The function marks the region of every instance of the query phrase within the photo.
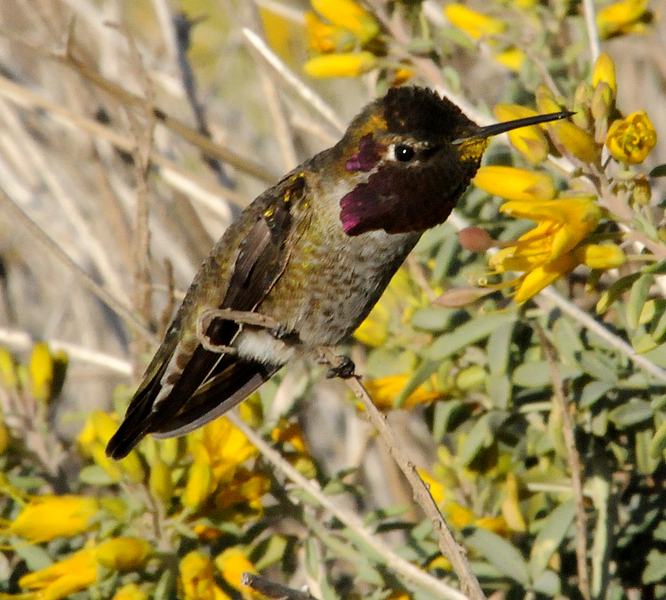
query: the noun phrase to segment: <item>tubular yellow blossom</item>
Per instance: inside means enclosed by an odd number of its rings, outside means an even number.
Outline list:
[[[36,543],[48,541],[58,537],[76,535],[89,529],[89,522],[99,509],[98,503],[95,499],[69,495],[64,496],[45,496],[33,498],[8,528],[9,533],[16,535]]]
[[[444,6],[444,13],[446,17],[452,24],[465,32],[474,39],[478,39],[483,36],[501,34],[505,29],[505,24],[497,19],[476,12],[459,3],[451,3]]]
[[[308,32],[308,43],[310,48],[319,53],[325,54],[343,50],[351,50],[353,47],[353,38],[343,29],[324,22],[315,13],[310,11],[305,14],[305,19]],[[349,37],[351,42],[348,47],[344,47],[343,42],[345,37]]]
[[[546,257],[549,261],[555,259],[572,249],[583,240],[597,227],[602,215],[601,210],[593,200],[589,198],[564,198],[547,202],[522,202],[514,201],[505,203],[499,210],[515,218],[525,218],[541,223],[537,228],[522,236],[513,256],[529,256],[534,250],[528,246],[545,246],[548,250]]]
[[[615,96],[616,90],[617,92],[615,66],[613,60],[607,52],[602,52],[597,59],[594,66],[592,76],[592,85],[595,89],[601,82],[607,83]]]
[[[525,273],[512,283],[518,288],[514,300],[521,304],[559,278],[569,273],[585,260],[585,251],[578,246],[597,226],[603,214],[592,198],[576,197],[543,202],[509,202],[500,207],[502,211],[514,217],[531,219],[538,223],[537,227],[520,237],[513,246],[503,248],[490,259],[489,263],[496,273],[511,271],[519,271]],[[596,255],[600,260],[594,264],[603,264],[603,260],[614,261],[620,260],[617,255],[609,256],[615,250],[603,250],[608,253],[602,259],[601,252],[590,251],[590,261]]]
[[[92,413],[91,418],[96,437],[101,442],[106,446],[118,427],[118,424],[116,420],[108,414],[100,410],[96,410]]]
[[[646,13],[648,8],[649,0],[621,0],[601,10],[597,15],[597,24],[601,37],[605,39],[613,36],[628,33],[634,30]]]
[[[396,375],[370,381],[366,382],[365,384],[377,407],[383,410],[388,410],[394,408],[395,399],[407,383],[409,377],[405,375]],[[402,405],[405,408],[419,404],[429,403],[441,397],[441,393],[436,389],[436,378],[435,376],[420,386],[413,392],[409,395]]]
[[[528,160],[533,164],[539,164],[548,157],[549,143],[541,127],[537,126],[518,128],[507,133],[513,146]],[[494,112],[495,116],[501,121],[506,121],[536,116],[537,112],[524,106],[500,104],[495,107]]]
[[[199,551],[192,551],[185,556],[180,562],[179,567],[179,597],[183,600],[230,600],[229,596],[222,591],[214,580],[214,568],[212,563],[209,558]]]
[[[556,187],[551,177],[546,173],[505,166],[484,166],[479,169],[473,181],[474,185],[489,193],[511,200],[523,202],[548,201],[555,197]]]
[[[375,37],[379,32],[379,26],[376,20],[358,4],[352,0],[311,0],[311,4],[316,11],[334,25],[341,27],[351,32],[362,43],[366,43]]]
[[[90,547],[77,552],[68,558],[39,571],[25,575],[18,582],[21,587],[26,589],[35,590],[34,594],[26,595],[25,597],[36,600],[58,600],[85,589],[96,583],[97,577],[97,565],[94,554],[94,548]],[[25,596],[18,596],[19,599]]]
[[[254,574],[259,574],[254,566],[240,549],[232,547],[225,550],[215,558],[215,565],[229,585],[240,591],[249,591],[248,587],[242,584],[241,580],[243,572],[248,572]]]
[[[244,434],[230,423],[226,418],[221,418],[208,424],[200,430],[191,434],[188,440],[191,445],[191,451],[196,460],[200,456],[205,457],[209,462],[216,485],[221,482],[230,480],[238,467],[240,465],[250,458],[257,455],[257,450],[248,440]]]
[[[657,143],[657,134],[645,111],[639,111],[631,114],[624,119],[618,119],[611,124],[606,140],[606,144],[612,155],[617,161],[629,164],[637,164],[643,162]]]
[[[95,548],[95,558],[99,564],[110,570],[117,571],[137,570],[144,566],[153,553],[153,549],[151,545],[143,539],[130,537],[120,537],[108,540]]]
[[[315,57],[307,61],[304,66],[304,69],[307,74],[314,78],[355,77],[371,70],[376,65],[376,58],[372,53],[363,51],[355,53],[333,53]]]
[[[263,513],[263,508],[261,498],[270,490],[270,482],[265,476],[247,471],[243,470],[237,474],[234,480],[222,486],[215,498],[215,507],[220,510],[235,506],[240,506],[242,510],[236,515],[234,515],[234,520],[238,523],[243,522],[246,518],[253,518]]]

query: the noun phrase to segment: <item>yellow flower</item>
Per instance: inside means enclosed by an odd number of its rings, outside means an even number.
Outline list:
[[[214,580],[214,568],[212,563],[209,558],[199,551],[193,551],[188,554],[180,561],[179,570],[179,588],[181,600],[230,600],[229,596],[222,591]]]
[[[526,57],[524,52],[520,49],[515,47],[512,47],[505,50],[495,53],[494,58],[500,63],[512,71],[519,73],[521,70]]]
[[[163,505],[168,506],[173,494],[173,486],[171,470],[163,460],[159,457],[151,464],[149,479],[149,488],[153,497],[159,500]]]
[[[205,460],[209,462],[214,480],[216,484],[230,480],[238,467],[248,459],[257,455],[258,451],[248,440],[246,436],[225,418],[219,418],[188,436],[188,444],[191,454],[197,459]]]
[[[68,558],[39,571],[25,575],[19,579],[19,584],[23,589],[35,590],[30,593],[17,596],[20,600],[58,600],[85,589],[95,584],[97,580],[97,563],[95,557],[94,547],[89,547],[75,553]]]
[[[340,50],[351,50],[353,47],[353,40],[351,44],[344,44],[345,38],[352,37],[343,29],[326,23],[319,18],[315,13],[310,11],[305,14],[305,19],[308,32],[308,41],[310,48],[317,52],[322,54],[331,53]]]
[[[597,14],[597,24],[601,37],[605,39],[616,35],[620,35],[636,31],[639,32],[645,27],[641,20],[646,17],[649,0],[622,0],[606,7]]]
[[[537,126],[530,126],[513,130],[508,133],[509,139],[515,149],[533,164],[538,164],[545,160],[548,155],[549,147],[549,143],[541,127]],[[501,121],[506,121],[536,116],[537,112],[524,106],[500,104],[495,107],[494,112],[495,116]]]
[[[148,594],[145,592],[134,583],[131,583],[124,586],[117,590],[111,600],[149,600]]]
[[[237,590],[242,592],[244,596],[247,596],[250,589],[242,583],[241,579],[244,572],[248,572],[254,574],[259,574],[254,566],[240,549],[231,547],[225,550],[215,558],[215,564],[217,568],[222,574],[225,580],[229,585]]]
[[[484,36],[499,34],[505,30],[505,24],[501,21],[474,11],[459,3],[451,3],[444,6],[444,13],[446,17],[452,24],[465,32],[474,39],[478,39]]]
[[[537,227],[525,234],[511,246],[502,249],[490,259],[489,264],[498,273],[509,271],[521,271],[525,274],[513,283],[519,288],[514,299],[519,303],[524,302],[559,278],[569,273],[588,258],[583,246],[577,247],[597,226],[603,214],[592,198],[564,198],[557,200],[542,202],[509,202],[500,207],[502,211],[516,218],[525,218],[538,222]],[[611,262],[617,262],[618,256],[612,250],[605,258],[612,258]],[[589,259],[599,258],[602,252],[590,251]],[[599,260],[593,268],[597,268],[603,261]]]
[[[314,78],[355,77],[371,70],[376,65],[376,58],[372,53],[364,51],[355,53],[333,53],[315,57],[307,61],[304,67],[305,72],[309,75]]]
[[[408,382],[410,376],[402,375],[396,375],[365,382],[366,387],[377,407],[383,410],[388,410],[394,408],[395,399]],[[402,405],[403,408],[421,404],[429,403],[442,396],[436,387],[436,376],[432,376],[429,380],[420,386],[407,397]]]
[[[307,450],[306,448],[302,430],[300,426],[297,422],[290,422],[283,418],[282,418],[271,433],[272,439],[276,442],[291,444],[298,453],[307,454]]]
[[[45,496],[33,498],[12,523],[8,526],[8,532],[36,543],[52,540],[57,537],[77,535],[89,529],[89,522],[99,509],[96,499],[70,495],[64,496]]]
[[[142,568],[153,553],[153,548],[149,543],[142,539],[130,537],[120,537],[108,540],[97,547],[94,552],[97,562],[109,570],[118,571],[136,570]]]
[[[556,187],[551,177],[545,173],[505,166],[484,166],[479,169],[473,181],[475,186],[491,194],[497,195],[507,199],[522,202],[548,201],[554,199],[556,192]]]
[[[611,124],[606,140],[606,144],[612,155],[617,161],[629,164],[637,164],[643,162],[648,155],[655,146],[657,141],[657,134],[645,111],[639,111],[631,114],[624,119],[618,119]]]
[[[375,19],[357,3],[351,0],[311,0],[311,4],[316,11],[334,25],[341,27],[349,31],[363,44],[374,38],[379,32],[379,25]]]
[[[261,499],[270,490],[270,481],[263,475],[243,470],[238,472],[233,481],[223,485],[215,498],[215,505],[218,510],[223,510],[230,507],[235,507],[239,509],[234,516],[234,521],[238,523],[255,518],[263,513]]]

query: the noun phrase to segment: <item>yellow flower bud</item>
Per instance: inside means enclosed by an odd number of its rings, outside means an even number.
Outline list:
[[[185,449],[185,444],[182,437],[176,438],[169,438],[159,441],[158,447],[159,453],[159,458],[168,465],[173,465],[183,456]]]
[[[31,387],[31,393],[34,398],[39,401],[45,403],[51,398],[51,387],[53,380],[53,361],[48,344],[44,342],[40,342],[35,344],[31,355],[29,367]]]
[[[645,111],[638,111],[625,118],[614,121],[609,128],[606,144],[612,155],[617,161],[629,164],[637,164],[643,162],[657,143],[657,134]]]
[[[19,383],[14,361],[11,355],[4,348],[0,348],[0,383],[6,388],[10,390],[17,388]]]
[[[452,24],[465,32],[474,39],[478,39],[484,36],[494,35],[502,33],[505,29],[505,24],[499,20],[474,11],[459,3],[449,3],[444,8],[444,13],[446,17]]]
[[[215,582],[213,565],[209,558],[200,551],[190,551],[181,561],[179,565],[179,598],[186,600],[230,600],[229,596],[223,592]]]
[[[605,82],[600,82],[595,88],[591,105],[591,113],[595,120],[598,121],[606,122],[614,107],[614,102],[613,93],[609,85]]]
[[[372,15],[365,10],[357,3],[351,0],[311,0],[311,4],[316,11],[334,25],[341,27],[349,31],[363,44],[377,36],[380,30],[377,22]]]
[[[634,187],[632,191],[632,200],[639,205],[649,205],[652,195],[650,183],[645,175],[639,175],[634,182]]]
[[[153,553],[153,548],[149,543],[142,539],[131,537],[121,537],[119,538],[114,538],[103,543],[95,549],[95,558],[99,564],[110,570],[117,571],[136,570],[142,568]]]
[[[8,528],[9,532],[36,543],[48,541],[58,537],[73,536],[83,532],[89,529],[89,522],[99,509],[99,505],[95,499],[71,495],[64,496],[45,496],[33,498]]]
[[[124,586],[117,590],[111,600],[149,600],[149,595],[134,583],[131,583]]]
[[[611,90],[614,98],[617,91],[615,67],[614,63],[610,55],[606,52],[602,52],[597,59],[594,66],[592,76],[592,85],[595,89],[600,83],[605,82]]]
[[[164,461],[158,458],[151,466],[149,480],[149,487],[153,496],[160,501],[163,505],[167,506],[171,499],[173,494],[173,484],[171,474],[171,470]]]
[[[187,483],[181,499],[183,506],[192,509],[198,508],[214,491],[215,485],[210,465],[206,462],[197,459],[192,465],[189,470]]]
[[[479,188],[491,194],[497,195],[510,200],[523,201],[543,201],[552,200],[556,193],[556,188],[552,179],[547,173],[532,171],[505,166],[493,166],[481,167],[472,182]]]
[[[118,461],[118,463],[124,473],[126,473],[130,481],[134,483],[139,483],[145,480],[146,474],[144,470],[143,465],[136,450],[132,450],[126,457]]]
[[[617,268],[626,263],[626,256],[620,247],[614,244],[606,244],[602,245],[591,244],[580,247],[577,251],[582,262],[591,269],[606,269]]]
[[[516,149],[520,153],[533,164],[539,164],[548,157],[549,143],[542,129],[538,126],[530,126],[513,130],[508,133],[509,140]],[[494,110],[495,116],[501,121],[507,121],[535,116],[539,113],[526,107],[515,105],[498,104]]]
[[[337,53],[324,55],[315,57],[306,62],[304,69],[307,74],[314,78],[355,77],[371,70],[376,65],[376,57],[371,53],[366,51],[354,53]]]

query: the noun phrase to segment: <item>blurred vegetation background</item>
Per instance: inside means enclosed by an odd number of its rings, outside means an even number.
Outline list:
[[[396,84],[424,85],[446,94],[481,125],[500,117],[498,103],[546,112],[549,105],[577,110],[575,135],[550,127],[541,158],[497,139],[486,153],[487,164],[523,169],[467,191],[452,222],[429,231],[347,348],[377,405],[386,412],[405,456],[414,463],[467,555],[486,595],[496,597],[666,598],[666,467],[666,337],[664,184],[666,145],[645,140],[666,137],[666,1],[499,0],[486,2],[295,0],[144,2],[65,0],[2,0],[0,50],[0,467],[3,551],[0,555],[0,596],[40,598],[239,598],[258,593],[240,584],[241,571],[255,572],[321,598],[460,598],[459,584],[407,482],[342,381],[322,381],[322,368],[310,363],[291,365],[240,408],[240,417],[282,453],[277,458],[223,420],[178,441],[147,441],[118,465],[105,459],[102,450],[197,267],[236,214],[279,176],[339,139],[347,123],[369,101]],[[454,231],[472,223],[504,243],[530,231],[530,212],[501,208],[528,170],[547,183],[546,197],[527,187],[527,201],[561,203],[563,218],[544,222],[574,229],[571,253],[595,245],[622,253],[618,265],[581,259],[555,273],[555,286],[519,305],[505,292],[483,287],[512,279],[500,262],[459,241]],[[564,208],[573,196],[599,211],[590,230],[581,231]],[[292,478],[290,464],[314,488]],[[650,123],[627,116],[645,110]],[[635,143],[637,160],[621,153]]]

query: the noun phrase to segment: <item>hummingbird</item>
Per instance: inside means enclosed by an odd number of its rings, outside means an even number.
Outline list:
[[[355,117],[340,141],[294,169],[256,199],[230,225],[201,266],[130,403],[124,419],[105,450],[109,458],[122,459],[148,433],[159,439],[183,435],[209,422],[243,401],[294,357],[303,356],[321,346],[334,346],[351,334],[366,317],[424,231],[444,222],[476,173],[490,137],[520,127],[565,118],[573,113],[565,111],[481,127],[465,116],[457,106],[426,87],[392,87],[385,96],[370,103]],[[211,318],[202,328],[202,316],[213,308],[260,314],[278,325],[271,328],[224,318]],[[348,361],[330,375],[350,376],[354,366]]]

